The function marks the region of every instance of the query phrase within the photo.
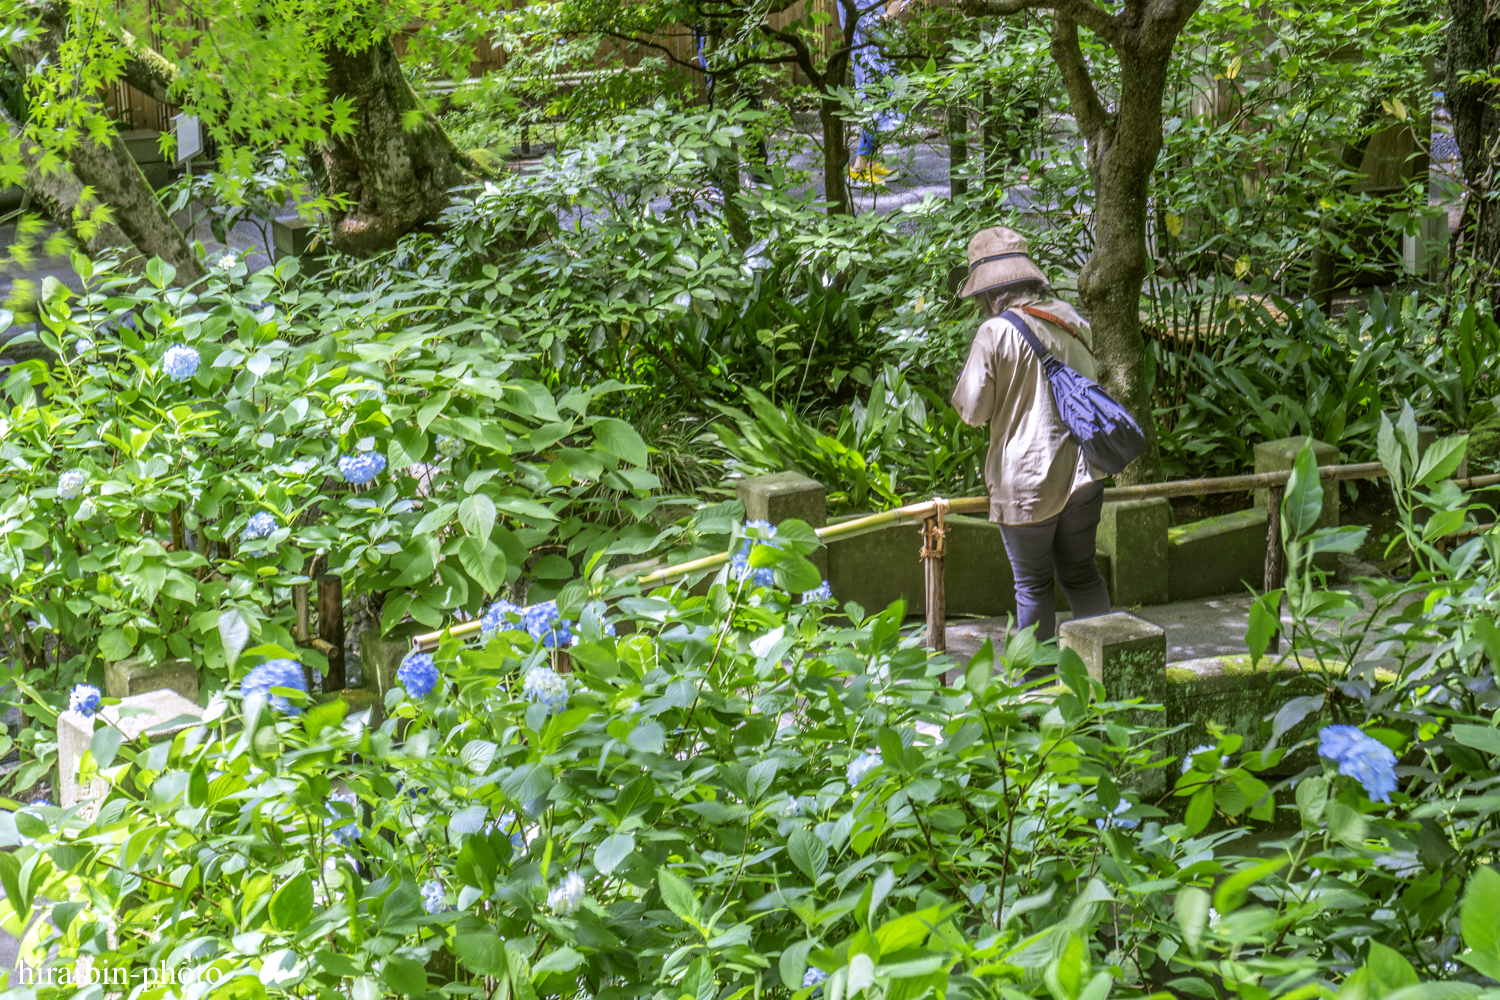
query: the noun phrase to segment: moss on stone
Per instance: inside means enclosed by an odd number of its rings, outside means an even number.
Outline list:
[[[1467,447],[1467,453],[1470,459],[1488,464],[1492,466],[1500,461],[1500,412],[1480,421],[1471,429]]]

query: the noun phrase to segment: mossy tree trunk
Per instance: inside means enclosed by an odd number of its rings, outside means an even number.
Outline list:
[[[977,16],[1007,15],[1043,6],[1053,10],[1050,52],[1067,88],[1071,110],[1087,146],[1087,164],[1095,195],[1093,251],[1078,277],[1079,306],[1092,326],[1100,384],[1135,416],[1147,435],[1147,450],[1115,479],[1123,484],[1158,480],[1161,468],[1152,408],[1152,365],[1139,320],[1140,296],[1149,265],[1146,236],[1150,178],[1162,145],[1163,101],[1172,52],[1179,34],[1202,0],[1126,0],[1113,12],[1089,0],[963,0],[963,10]],[[1115,109],[1105,109],[1080,46],[1079,26],[1088,28],[1113,48],[1120,70]]]

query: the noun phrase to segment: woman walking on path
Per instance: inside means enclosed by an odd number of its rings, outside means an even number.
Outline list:
[[[1007,310],[1023,319],[1032,334],[1059,360],[1091,380],[1095,377],[1091,329],[1071,306],[1055,297],[1042,271],[1027,255],[1027,240],[1014,230],[994,226],[977,234],[968,245],[970,275],[960,295],[980,297],[989,318],[979,329],[951,400],[960,417],[970,425],[990,424],[990,440],[985,473],[991,501],[990,521],[998,522],[1014,574],[1018,627],[1035,626],[1039,642],[1056,634],[1054,579],[1061,585],[1075,619],[1110,612],[1108,589],[1095,560],[1095,541],[1103,500],[1103,473],[1090,468],[1060,414],[1041,362],[1013,323],[1000,315]]]

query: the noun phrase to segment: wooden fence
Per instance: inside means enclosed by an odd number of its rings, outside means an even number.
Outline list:
[[[921,524],[926,610],[926,644],[935,651],[945,651],[946,600],[944,574],[946,516],[988,514],[989,497],[950,498],[937,498],[817,529],[816,534],[824,544],[899,525]],[[1256,474],[1175,481],[1105,489],[1105,502],[1268,490],[1268,526],[1263,591],[1281,588],[1285,570],[1279,512],[1291,470]],[[668,583],[690,575],[718,569],[729,561],[731,554],[726,552],[667,567],[637,578],[642,587]],[[1380,462],[1319,467],[1320,479],[1329,481],[1374,479],[1388,475]],[[481,625],[477,619],[442,630],[414,636],[413,651],[433,650],[445,635],[465,640],[479,635]],[[1453,480],[1460,489],[1471,490],[1500,485],[1500,474]]]

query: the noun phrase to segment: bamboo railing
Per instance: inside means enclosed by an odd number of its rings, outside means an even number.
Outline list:
[[[946,521],[947,515],[986,514],[989,510],[989,497],[937,498],[815,529],[820,542],[826,544],[891,527],[921,523],[926,609],[926,634],[928,647],[938,652],[945,651],[946,598],[944,580]],[[1284,576],[1284,554],[1280,526],[1280,509],[1291,470],[1265,473],[1174,481],[1105,489],[1104,502],[1218,494],[1263,489],[1268,491],[1267,543],[1263,591],[1280,589]],[[665,584],[696,574],[716,570],[729,562],[732,553],[725,552],[666,567],[637,578],[636,582],[643,587]],[[1319,478],[1330,481],[1375,479],[1388,475],[1380,463],[1319,466]],[[478,619],[412,638],[414,652],[434,649],[445,635],[464,640],[480,633]],[[1460,489],[1471,490],[1500,485],[1500,474],[1453,480]]]

